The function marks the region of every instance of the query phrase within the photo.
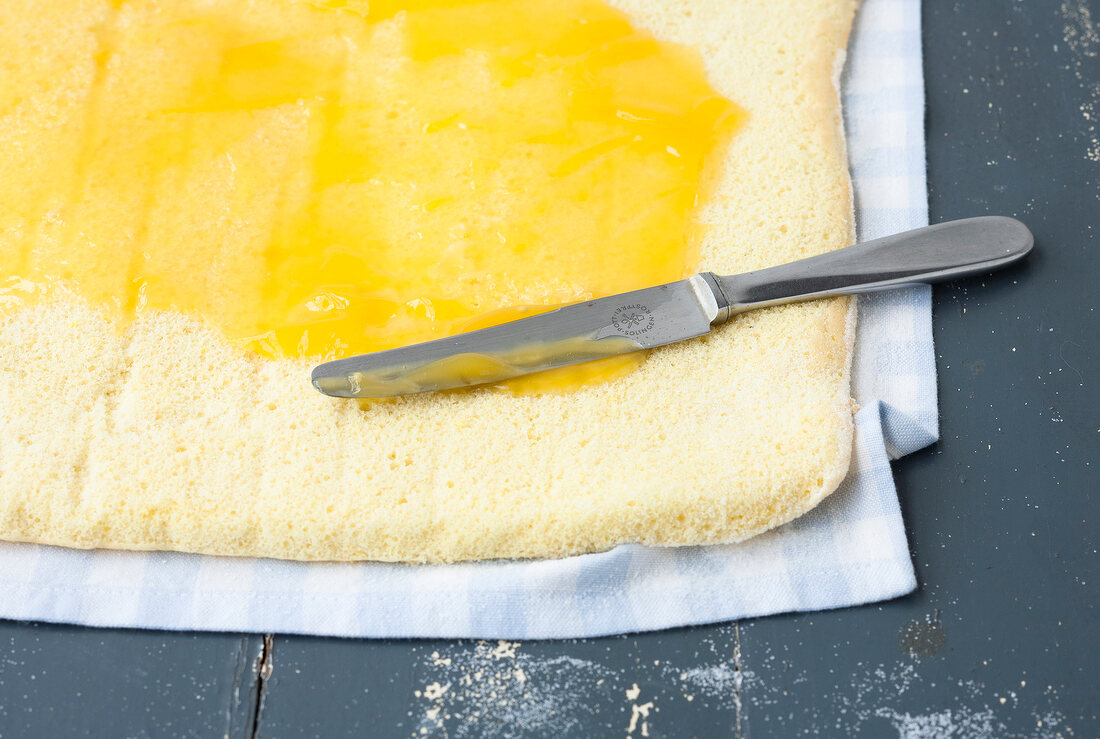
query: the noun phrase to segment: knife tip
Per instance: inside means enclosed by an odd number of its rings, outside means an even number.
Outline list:
[[[358,397],[358,388],[352,376],[345,374],[333,375],[322,372],[323,365],[315,368],[311,374],[311,383],[317,391],[323,394],[335,397],[348,398]]]

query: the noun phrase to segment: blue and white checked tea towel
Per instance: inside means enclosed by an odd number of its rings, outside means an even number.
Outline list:
[[[365,637],[443,637],[534,638],[575,637],[658,629],[788,611],[834,608],[891,598],[911,591],[916,586],[889,462],[937,439],[938,427],[929,288],[915,288],[861,300],[854,370],[854,393],[862,407],[856,417],[855,453],[849,478],[821,507],[787,526],[738,545],[669,549],[623,546],[609,552],[554,561],[481,563],[441,566],[306,563],[209,557],[174,553],[88,552],[28,544],[0,543],[0,617],[127,627],[297,633]],[[861,239],[869,239],[927,224],[923,128],[923,93],[919,0],[864,0],[852,38],[844,87],[847,132]]]

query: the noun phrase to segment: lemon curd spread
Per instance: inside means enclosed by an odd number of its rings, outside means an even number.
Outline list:
[[[62,1],[43,4],[19,0],[0,11],[4,71],[0,83],[0,136],[5,154],[0,185],[0,310],[9,312],[62,288],[101,306],[125,323],[144,310],[171,309],[200,316],[242,348],[266,356],[330,359],[424,341],[514,318],[535,310],[680,279],[696,270],[698,231],[692,214],[705,189],[706,158],[735,130],[745,113],[711,89],[694,52],[635,31],[623,14],[595,0],[418,1]],[[630,368],[628,358],[595,370],[570,368],[524,386],[536,390]]]

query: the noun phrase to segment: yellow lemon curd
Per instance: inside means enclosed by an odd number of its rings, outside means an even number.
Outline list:
[[[699,230],[692,216],[702,194],[705,159],[735,130],[745,113],[709,87],[696,53],[633,29],[624,15],[596,0],[388,1],[47,2],[6,2],[0,37],[7,58],[0,86],[0,137],[9,153],[0,181],[0,310],[14,310],[62,285],[126,321],[149,309],[173,309],[200,316],[243,349],[276,358],[330,359],[439,338],[564,304],[680,279],[696,270]],[[619,374],[641,360],[631,358],[556,371],[521,387],[538,391]]]

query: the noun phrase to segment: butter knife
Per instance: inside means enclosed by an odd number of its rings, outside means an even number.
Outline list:
[[[679,281],[584,302],[495,326],[428,342],[326,362],[313,368],[311,381],[319,392],[340,398],[379,398],[502,381],[516,376],[655,347],[701,336],[740,312],[788,303],[946,280],[999,268],[1023,258],[1033,247],[1033,236],[1025,225],[1010,217],[990,216],[951,221],[890,236],[778,266],[730,276],[703,272]]]

